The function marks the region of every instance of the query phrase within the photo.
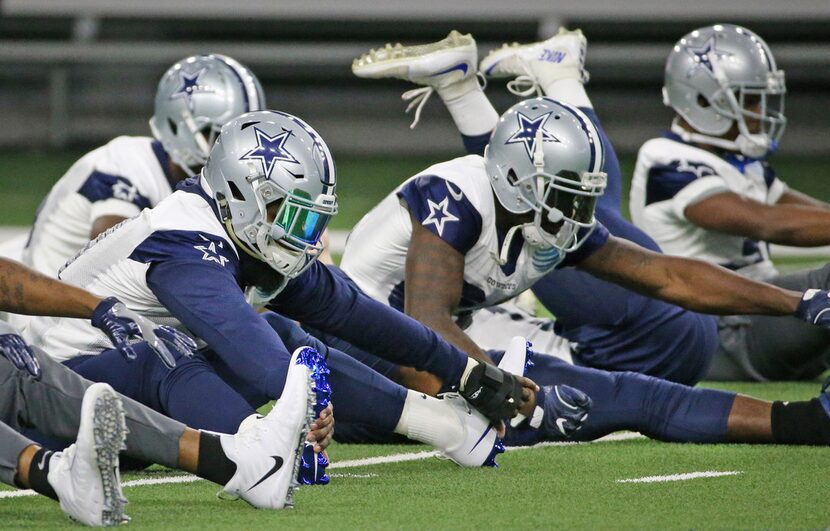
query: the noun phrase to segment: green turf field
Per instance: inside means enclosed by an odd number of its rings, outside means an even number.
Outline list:
[[[433,458],[405,462],[337,468],[337,463],[381,455],[413,454],[427,449],[422,446],[390,446],[334,445],[331,451],[333,477],[329,486],[302,487],[296,498],[296,509],[279,512],[255,511],[242,502],[221,501],[214,497],[217,487],[202,481],[181,484],[126,487],[125,493],[130,500],[131,528],[143,528],[326,529],[620,529],[822,529],[830,526],[830,507],[827,502],[826,480],[830,457],[827,449],[771,446],[669,444],[640,439],[633,439],[512,451],[499,457],[500,469],[461,469],[450,463]],[[0,526],[40,528],[76,527],[66,521],[55,503],[41,497],[0,498]],[[816,394],[817,384],[742,384],[729,387],[767,398],[805,399]],[[650,483],[617,483],[621,480],[709,471],[736,473],[730,476]],[[156,469],[143,473],[126,475],[124,480],[153,480],[179,475]]]
[[[346,462],[381,455],[412,454],[426,450],[421,446],[390,446],[336,445],[330,450],[332,482],[328,487],[303,487],[296,497],[296,509],[277,512],[254,511],[243,503],[219,501],[213,496],[218,488],[203,481],[127,487],[133,528],[340,529],[517,529],[522,528],[595,529],[821,529],[830,527],[830,510],[825,482],[830,465],[830,452],[823,448],[790,448],[771,446],[665,444],[642,439],[629,439],[587,444],[549,447],[510,452],[500,457],[498,470],[464,470],[434,458],[388,464],[364,465]],[[0,153],[0,184],[5,192],[5,208],[0,211],[0,225],[28,225],[39,200],[79,153],[43,154]],[[434,161],[419,159],[368,159],[342,158],[338,161],[341,213],[332,224],[335,229],[346,229],[400,181]],[[39,497],[4,498],[7,492],[0,488],[0,528],[45,528],[76,527],[66,521],[55,503]],[[782,160],[777,167],[792,187],[830,201],[830,188],[823,173],[827,162],[821,159]],[[769,399],[801,400],[817,395],[819,383],[778,384],[731,384],[724,387]],[[735,472],[730,476],[647,483],[618,483],[618,480],[697,472]],[[157,480],[181,475],[156,468],[143,473],[126,475],[124,480]],[[800,267],[819,262],[799,259],[786,261],[785,266]],[[624,174],[630,173],[632,160],[624,159]]]

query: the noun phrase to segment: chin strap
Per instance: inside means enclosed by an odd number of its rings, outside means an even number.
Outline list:
[[[231,221],[231,215],[227,200],[222,194],[217,194],[217,201],[223,224],[229,236],[236,246],[244,251],[248,255],[257,260],[262,261],[262,258],[251,250],[248,246],[238,239],[233,228]]]
[[[683,128],[676,119],[672,122],[670,130],[686,142],[698,143],[713,146],[733,152],[739,153],[752,158],[761,158],[767,153],[768,149],[750,139],[741,133],[735,140],[728,140],[689,131]]]
[[[510,228],[506,235],[499,254],[497,254],[491,251],[491,255],[501,267],[506,264],[508,260],[509,249],[517,231],[523,228],[524,225],[517,225]]]

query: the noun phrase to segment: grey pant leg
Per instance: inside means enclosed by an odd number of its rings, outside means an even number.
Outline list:
[[[7,359],[0,357],[0,420],[15,429],[34,428],[47,436],[73,440],[77,435],[84,392],[92,383],[54,360],[40,349],[33,348],[44,372],[41,380],[36,381],[17,369]],[[145,461],[175,468],[178,464],[179,440],[187,427],[128,398],[122,396],[128,430],[126,455]]]
[[[737,369],[737,379],[764,380],[791,380],[815,378],[830,365],[830,331],[803,322],[793,317],[754,316],[721,317],[719,324],[721,347],[708,377],[714,379],[729,379],[729,368]],[[769,280],[771,284],[795,291],[803,291],[810,288],[830,290],[830,263],[820,268],[782,275]]]
[[[0,481],[11,486],[16,486],[14,483],[14,478],[16,474],[18,459],[23,450],[27,447],[35,443],[22,435],[4,423],[0,423]]]

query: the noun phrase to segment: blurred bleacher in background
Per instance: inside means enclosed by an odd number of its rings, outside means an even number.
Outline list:
[[[147,134],[157,80],[169,65],[190,53],[225,52],[250,66],[263,82],[270,107],[298,114],[319,130],[337,153],[411,155],[458,153],[462,147],[447,114],[438,101],[429,102],[417,131],[410,131],[399,94],[409,87],[402,82],[363,81],[351,76],[351,60],[368,49],[388,41],[408,43],[438,40],[453,28],[475,35],[481,55],[505,41],[533,41],[553,34],[560,25],[583,28],[589,39],[587,66],[592,76],[589,90],[605,126],[620,152],[629,153],[666,126],[672,114],[662,106],[660,92],[663,62],[673,42],[694,27],[715,22],[733,22],[747,25],[768,40],[788,79],[787,114],[791,122],[781,148],[789,154],[830,155],[830,121],[824,111],[830,104],[830,0],[625,0],[483,0],[477,1],[427,0],[121,0],[0,0],[0,105],[4,122],[0,130],[0,148],[53,149],[93,146],[120,134]],[[514,100],[499,82],[492,82],[487,92],[502,111]]]

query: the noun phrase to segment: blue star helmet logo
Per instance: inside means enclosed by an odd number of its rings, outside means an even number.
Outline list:
[[[273,136],[270,136],[259,128],[254,127],[257,142],[257,146],[246,153],[238,160],[256,160],[261,163],[263,172],[269,180],[275,163],[275,161],[281,161],[299,164],[298,160],[285,148],[285,144],[288,139],[294,133],[289,129],[283,128],[283,131]]]
[[[519,127],[504,144],[523,143],[527,154],[531,161],[533,160],[533,155],[535,148],[535,144],[538,130],[541,128],[543,142],[561,142],[557,138],[544,127],[552,112],[552,111],[533,119],[529,118],[520,112],[517,113],[518,123]]]
[[[690,53],[695,59],[696,66],[706,69],[714,75],[714,69],[717,64],[717,60],[733,55],[730,53],[716,48],[716,36],[714,33],[699,47],[686,46],[686,51]],[[716,61],[713,66],[713,59]]]
[[[193,110],[193,104],[192,97],[194,93],[210,93],[214,92],[209,86],[199,83],[199,78],[207,69],[203,68],[196,72],[190,73],[180,70],[179,72],[180,80],[180,84],[170,96],[170,99],[185,98],[188,109]]]

